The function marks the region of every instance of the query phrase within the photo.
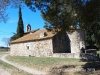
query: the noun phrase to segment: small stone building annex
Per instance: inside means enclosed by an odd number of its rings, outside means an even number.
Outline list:
[[[55,54],[65,54],[63,55],[74,53],[76,54],[84,52],[80,49],[85,48],[85,37],[84,30],[79,29],[75,30],[74,29],[72,33],[65,32],[61,33],[62,32],[56,33],[50,32],[45,29],[30,31],[32,30],[28,30],[32,28],[29,25],[26,30],[27,30],[26,34],[22,37],[10,42],[11,46],[11,50],[10,55],[15,56],[30,56],[43,57],[41,56],[49,57],[58,56]]]

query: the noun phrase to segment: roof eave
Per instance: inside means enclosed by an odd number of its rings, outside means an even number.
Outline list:
[[[10,42],[10,44],[14,44],[21,43],[29,42],[38,41],[49,39],[52,39],[54,37],[47,37],[49,38],[44,38],[32,40],[27,40],[14,42]]]

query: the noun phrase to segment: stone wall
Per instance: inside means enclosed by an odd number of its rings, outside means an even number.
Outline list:
[[[60,32],[53,37],[53,53],[71,53],[70,44],[70,39],[66,33],[67,32]]]
[[[60,32],[53,37],[53,52],[56,53],[80,53],[84,52],[80,49],[84,48],[85,50],[85,35],[84,30],[78,29],[80,30],[74,30],[71,32]]]
[[[65,58],[77,58],[82,59],[93,60],[97,60],[98,58],[97,54],[93,54],[83,53],[54,53],[52,57],[56,57]]]
[[[74,32],[70,33],[67,32],[69,38],[70,38],[71,52],[72,53],[82,53],[81,48],[82,50],[82,46],[85,50],[85,35],[84,30],[78,29],[80,30],[74,30],[72,31]]]
[[[11,44],[11,50],[10,54],[13,56],[38,56],[36,57],[45,56],[49,56],[49,57],[53,54],[52,51],[53,53],[52,49],[53,51],[52,44],[52,39],[44,39],[46,40],[35,41],[31,42],[19,43],[15,44]]]

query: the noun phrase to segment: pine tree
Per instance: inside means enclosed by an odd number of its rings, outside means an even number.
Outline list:
[[[17,30],[17,38],[22,37],[24,34],[24,27],[22,17],[21,7],[19,5],[19,17]]]

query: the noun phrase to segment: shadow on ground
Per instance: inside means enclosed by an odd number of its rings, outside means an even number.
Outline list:
[[[96,60],[87,60],[81,59],[80,62],[87,62],[85,63],[87,64],[81,65],[83,70],[85,71],[82,72],[78,72],[82,75],[84,74],[87,75],[91,75],[89,74],[96,75],[100,75],[100,59]]]
[[[72,71],[70,70],[75,69],[76,66],[72,65],[66,66],[68,65],[64,65],[60,67],[59,68],[55,67],[50,70],[49,74],[52,75],[73,75],[73,73],[68,71]]]
[[[64,65],[58,68],[56,67],[52,68],[49,73],[51,75],[100,75],[100,59],[96,60],[88,60],[80,59],[79,63],[80,62],[86,62],[86,64],[78,66],[76,65]]]

